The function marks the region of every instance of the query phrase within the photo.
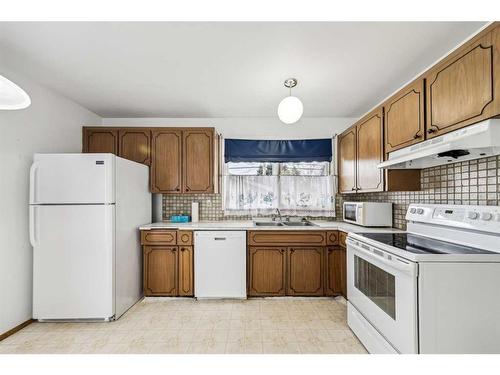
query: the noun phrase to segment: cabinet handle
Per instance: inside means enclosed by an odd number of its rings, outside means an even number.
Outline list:
[[[421,135],[417,133],[417,134],[414,135],[414,139],[418,139],[422,136]]]
[[[181,248],[180,251],[183,252],[185,251],[185,248]]]
[[[437,131],[435,129],[431,128],[427,130],[427,133],[430,134],[434,133]]]
[[[174,190],[179,191],[180,191],[180,188],[177,188]]]
[[[358,189],[355,187],[354,187],[350,190],[355,191]]]
[[[292,248],[291,250],[290,248],[290,253],[296,252],[294,251],[296,250]]]
[[[175,252],[178,250],[176,249],[174,249],[171,251]]]
[[[280,249],[280,252],[283,253],[286,251],[284,249]]]

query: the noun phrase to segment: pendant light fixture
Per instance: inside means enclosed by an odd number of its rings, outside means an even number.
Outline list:
[[[293,78],[285,79],[284,86],[289,88],[289,96],[283,99],[280,103],[278,107],[278,116],[281,121],[286,124],[292,124],[298,121],[301,117],[303,113],[303,105],[301,101],[296,97],[291,95],[291,89],[297,85],[297,79]]]
[[[28,94],[21,88],[13,82],[1,75],[0,76],[0,110],[15,110],[27,108],[31,104],[31,100]]]

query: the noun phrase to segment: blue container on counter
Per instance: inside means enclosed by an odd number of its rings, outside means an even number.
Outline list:
[[[190,221],[190,216],[184,215],[173,215],[170,217],[170,221],[173,223],[186,223]]]

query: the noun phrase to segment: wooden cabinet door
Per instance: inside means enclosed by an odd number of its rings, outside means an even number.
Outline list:
[[[179,286],[179,296],[193,296],[194,292],[193,283],[193,246],[180,246],[179,249],[179,280],[178,284]]]
[[[384,116],[385,152],[388,153],[424,140],[425,133],[424,124],[424,80],[420,79],[403,89],[390,99],[384,104],[385,112]]]
[[[339,247],[327,247],[325,255],[325,280],[325,294],[329,296],[334,296],[342,294],[342,249]]]
[[[250,247],[248,258],[248,296],[276,296],[285,295],[286,291],[285,279],[286,271],[286,248],[282,247]]]
[[[500,26],[482,37],[467,44],[436,65],[426,76],[427,84],[427,137],[431,138],[449,132],[494,116],[500,114],[500,66],[498,62],[500,58]]]
[[[94,128],[87,128],[83,127],[83,152],[88,153],[112,153],[116,155],[118,154],[118,133],[117,129],[112,129],[104,128],[100,129]]]
[[[181,163],[182,159],[182,135],[180,130],[172,130],[165,128],[166,129],[152,131],[152,159],[150,176],[151,184],[151,191],[154,193],[181,193],[182,183],[181,175],[182,173]]]
[[[352,127],[340,135],[338,141],[339,152],[338,156],[339,170],[339,191],[342,193],[352,193],[356,191],[356,127]]]
[[[150,142],[151,138],[149,129],[129,129],[126,128],[118,130],[119,144],[119,156],[124,158],[130,160],[147,165],[150,165],[151,159],[151,147]]]
[[[324,247],[292,247],[287,249],[287,295],[318,296],[324,294],[324,287],[323,283],[324,277]]]
[[[383,126],[382,107],[379,108],[367,115],[356,124],[357,133],[356,142],[357,157],[356,158],[356,176],[358,192],[368,192],[383,191],[384,187],[383,180],[383,171],[376,166],[383,161],[383,144],[382,140]]]
[[[339,251],[340,255],[339,257],[341,276],[341,288],[342,294],[347,300],[347,266],[346,249],[344,248],[340,248]]]
[[[144,246],[143,277],[144,294],[148,296],[174,296],[178,295],[178,248],[175,246]]]
[[[214,189],[214,131],[210,129],[190,129],[183,132],[183,193],[213,193]]]

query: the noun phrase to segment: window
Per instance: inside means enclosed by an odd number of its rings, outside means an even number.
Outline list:
[[[274,213],[278,207],[284,215],[311,216],[335,216],[335,210],[333,178],[330,174],[330,162],[291,162],[281,163],[259,162],[226,162],[225,167],[224,192],[224,210],[226,215],[254,215],[258,214],[265,215]]]

